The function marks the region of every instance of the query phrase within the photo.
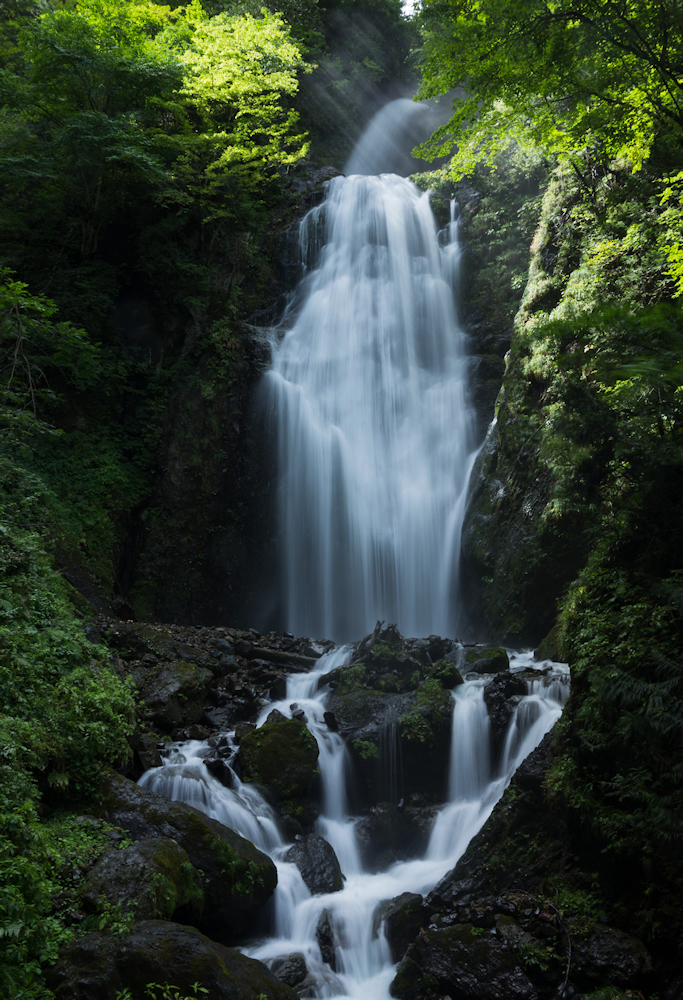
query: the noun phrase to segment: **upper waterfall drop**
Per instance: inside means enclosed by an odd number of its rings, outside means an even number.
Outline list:
[[[474,445],[472,421],[465,394],[464,338],[456,317],[453,285],[458,255],[454,219],[439,239],[428,198],[409,181],[394,174],[354,175],[330,181],[326,201],[307,215],[301,225],[301,253],[308,270],[280,329],[274,335],[272,368],[265,377],[267,405],[275,426],[278,457],[278,535],[280,550],[282,620],[294,634],[322,635],[341,641],[366,633],[378,618],[398,623],[407,635],[454,634],[457,617],[457,573],[464,498]],[[376,141],[377,151],[386,137],[384,125]],[[373,147],[365,137],[358,146]]]

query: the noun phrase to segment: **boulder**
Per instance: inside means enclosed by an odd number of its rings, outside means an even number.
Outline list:
[[[319,918],[316,929],[316,939],[321,952],[322,961],[325,963],[335,972],[337,971],[336,954],[335,949],[335,935],[329,912],[326,908],[322,912]]]
[[[427,846],[436,807],[424,809],[407,807],[399,809],[391,803],[381,802],[371,809],[356,825],[355,831],[364,868],[373,871],[385,870],[396,861],[422,856]]]
[[[148,671],[141,689],[140,696],[146,707],[146,711],[152,718],[156,725],[168,731],[176,726],[199,722],[203,715],[206,699],[213,676],[211,672],[190,662],[177,661],[162,666],[159,670]]]
[[[640,940],[625,933],[617,928],[596,924],[586,939],[575,941],[573,948],[573,959],[574,975],[584,981],[586,988],[609,983],[618,986],[633,986],[642,985],[643,977],[652,971],[652,963],[648,951]]]
[[[306,795],[315,776],[319,751],[316,740],[303,723],[294,719],[285,719],[267,724],[241,737],[239,754],[243,780],[261,785],[284,801]]]
[[[415,691],[400,693],[386,693],[358,686],[348,691],[341,682],[327,702],[328,711],[333,712],[340,732],[349,748],[355,776],[353,785],[358,807],[374,806],[381,801],[396,802],[414,792],[425,793],[442,800],[446,789],[452,719],[451,699],[437,679],[423,682]],[[364,670],[363,664],[357,664],[353,669]]]
[[[156,732],[144,732],[128,738],[134,753],[133,765],[129,775],[135,779],[139,778],[145,771],[162,765],[162,759],[159,751],[160,737]]]
[[[234,783],[234,778],[233,773],[225,760],[220,757],[204,758],[204,763],[208,771],[226,788],[232,788]]]
[[[393,962],[398,963],[402,958],[417,936],[423,924],[427,922],[428,911],[425,911],[423,897],[415,893],[406,892],[395,898],[380,905],[377,914],[377,919],[384,924],[386,938],[389,945]]]
[[[274,863],[252,844],[233,831],[188,805],[170,800],[142,788],[112,772],[102,791],[102,810],[107,819],[127,830],[136,838],[171,838],[187,853],[190,862],[202,875],[204,906],[198,925],[208,933],[225,940],[234,940],[250,930],[277,885],[277,873]]]
[[[463,678],[455,663],[451,660],[445,659],[438,659],[428,671],[429,677],[438,680],[442,687],[446,689],[451,689],[464,683]]]
[[[275,958],[270,964],[270,968],[274,976],[281,982],[289,986],[294,988],[300,985],[305,980],[308,975],[308,970],[304,956],[300,953],[294,953]]]
[[[462,673],[474,672],[482,674],[491,673],[496,673],[509,670],[509,659],[505,649],[497,647],[474,646],[465,648],[461,667]]]
[[[502,671],[494,676],[486,685],[484,691],[484,699],[487,706],[489,716],[494,763],[497,764],[504,746],[509,723],[515,708],[520,702],[523,696],[527,694],[527,674]]]
[[[518,963],[514,953],[503,940],[469,924],[458,924],[450,928],[422,930],[401,962],[390,988],[391,994],[400,1000],[427,1000],[435,995],[456,997],[461,1000],[537,1000],[538,993]]]
[[[283,857],[283,861],[295,863],[307,887],[312,894],[321,894],[339,891],[343,888],[343,879],[339,862],[332,846],[323,838],[313,833],[297,840]]]
[[[453,716],[452,698],[435,678],[422,683],[416,694],[413,707],[399,719],[399,728],[403,781],[402,794],[407,795],[416,792],[432,795],[438,800],[443,800],[446,794]]]
[[[280,981],[261,963],[207,938],[196,929],[165,921],[145,920],[136,924],[131,932],[125,935],[90,933],[71,942],[61,953],[55,966],[46,970],[46,978],[57,1000],[113,1000],[126,989],[137,999],[145,996],[148,983],[172,984],[183,997],[193,995],[193,985],[198,982],[212,1000],[244,1000],[261,997],[271,1000],[295,1000],[297,993]]]
[[[107,852],[89,872],[82,893],[84,908],[94,913],[102,897],[113,905],[120,905],[122,913],[133,912],[137,920],[170,919],[182,908],[194,913],[197,920],[201,913],[203,900],[202,877],[190,862],[187,852],[181,848],[175,840],[160,837],[153,839],[144,839],[122,850]]]

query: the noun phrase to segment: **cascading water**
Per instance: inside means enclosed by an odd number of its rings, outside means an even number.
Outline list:
[[[273,366],[265,377],[264,405],[273,422],[278,458],[278,537],[280,545],[282,619],[294,634],[328,636],[343,642],[366,633],[378,618],[399,623],[405,634],[455,634],[459,548],[465,490],[473,458],[473,426],[466,398],[463,340],[453,304],[458,255],[455,210],[439,241],[428,197],[403,177],[385,173],[380,176],[354,175],[332,179],[325,202],[308,214],[301,226],[301,252],[308,271],[282,324],[284,336],[273,341]],[[364,141],[376,155],[378,136],[372,133]]]
[[[470,840],[487,819],[517,767],[559,717],[569,689],[568,668],[558,664],[528,683],[529,693],[520,702],[511,719],[506,740],[503,769],[493,775],[489,751],[489,725],[483,696],[486,678],[474,677],[453,691],[453,725],[448,802],[437,815],[425,857],[393,865],[384,873],[363,872],[355,835],[356,820],[347,811],[347,750],[341,736],[330,731],[323,718],[327,687],[317,690],[320,676],[349,660],[350,649],[343,647],[321,658],[312,673],[289,677],[286,699],[263,707],[258,726],[275,707],[289,718],[293,704],[304,712],[320,749],[319,763],[322,780],[322,810],[316,829],[334,848],[346,878],[342,892],[311,896],[295,865],[281,861],[285,848],[271,809],[254,786],[243,785],[235,774],[232,789],[226,789],[203,767],[202,759],[212,753],[210,745],[191,742],[171,752],[162,767],[145,772],[140,783],[149,789],[189,803],[236,830],[272,856],[278,868],[278,886],[274,897],[273,936],[245,948],[246,953],[267,963],[294,952],[303,955],[313,981],[311,996],[388,1000],[390,984],[395,972],[381,926],[375,927],[377,905],[404,892],[426,892],[457,862]],[[323,962],[315,928],[326,910],[335,932],[336,973]],[[511,670],[526,670],[540,666],[527,654],[512,654]]]
[[[302,255],[309,271],[285,320],[285,338],[274,342],[274,364],[266,379],[268,403],[279,441],[283,616],[292,632],[347,639],[365,634],[378,617],[398,622],[408,635],[454,634],[459,540],[468,476],[474,456],[471,424],[465,397],[463,346],[453,303],[458,261],[455,208],[439,242],[427,198],[400,176],[341,177],[331,182],[326,203],[308,215],[301,230]],[[395,970],[381,924],[377,927],[377,905],[407,891],[425,893],[453,866],[492,811],[515,769],[558,719],[569,687],[568,668],[555,664],[532,680],[511,717],[500,763],[494,768],[484,691],[488,678],[472,675],[453,692],[453,723],[448,802],[438,813],[424,857],[395,864],[383,873],[364,872],[347,800],[348,760],[344,740],[323,721],[327,687],[317,688],[322,675],[350,660],[349,646],[323,656],[313,672],[289,677],[286,699],[263,707],[259,726],[274,706],[287,716],[302,708],[319,746],[323,806],[316,830],[333,846],[346,878],[342,891],[312,897],[295,865],[282,860],[286,848],[273,811],[257,790],[234,777],[231,790],[219,783],[202,764],[210,745],[191,742],[170,751],[162,767],[147,771],[139,782],[147,788],[187,802],[236,830],[274,858],[278,872],[270,938],[254,942],[244,950],[265,962],[298,952],[309,970],[307,996],[386,1000]],[[381,746],[390,797],[399,788],[400,746],[395,730],[387,729]],[[325,911],[334,933],[336,970],[326,963],[315,931]],[[529,654],[512,654],[511,670],[538,668]],[[372,173],[369,163],[354,166],[362,174]],[[371,135],[363,147],[376,156]]]

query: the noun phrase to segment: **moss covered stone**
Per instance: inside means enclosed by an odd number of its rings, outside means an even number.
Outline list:
[[[509,659],[505,649],[497,647],[487,647],[477,646],[465,650],[463,662],[463,668],[465,672],[490,673],[497,673],[509,669]]]
[[[141,693],[141,698],[147,711],[156,725],[163,729],[169,730],[178,725],[198,722],[202,716],[207,695],[213,676],[211,672],[190,662],[180,661],[162,665],[160,669],[148,672]]]
[[[451,689],[464,683],[462,676],[454,662],[444,659],[440,659],[434,663],[430,671],[430,677],[437,680],[444,689]]]
[[[192,865],[202,874],[203,907],[200,917],[184,910],[183,917],[194,922],[213,937],[231,940],[249,931],[277,885],[277,873],[273,862],[252,844],[233,831],[184,803],[171,801],[139,787],[125,778],[111,774],[103,790],[102,809],[111,820],[138,838],[171,838],[186,852]]]
[[[145,996],[148,983],[173,984],[180,996],[194,996],[193,987],[196,983],[208,992],[202,996],[224,1000],[243,1000],[261,998],[265,1000],[297,1000],[294,991],[282,983],[261,963],[213,941],[194,928],[163,921],[148,920],[137,923],[131,933],[122,936],[90,933],[74,941],[63,950],[56,965],[48,971],[48,982],[57,1000],[113,1000],[126,989],[137,999]]]
[[[201,916],[204,896],[201,876],[191,863],[187,854],[174,839],[160,837],[143,840],[122,850],[109,851],[94,867],[89,874],[82,894],[85,907],[94,912],[102,899],[121,908],[121,913],[132,912],[137,920],[156,919],[170,919],[181,907],[195,914],[196,920]]]
[[[319,749],[315,739],[304,724],[296,719],[286,719],[285,721],[268,724],[243,736],[240,743],[240,760],[243,779],[263,786],[281,799],[291,799],[306,795],[316,774]]]
[[[504,997],[508,1000],[535,1000],[537,993],[505,942],[469,924],[461,924],[442,930],[430,930],[429,934],[419,935],[401,963],[390,989],[393,996],[402,1000],[425,1000],[433,996],[455,995],[463,1000],[499,1000]]]

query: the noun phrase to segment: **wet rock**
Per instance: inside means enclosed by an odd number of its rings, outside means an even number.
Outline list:
[[[404,795],[417,791],[432,795],[442,801],[446,793],[453,715],[451,697],[435,679],[423,683],[417,693],[413,708],[399,719],[399,727]]]
[[[430,677],[438,680],[442,687],[446,689],[452,689],[464,683],[462,676],[454,661],[445,659],[438,659],[428,671]]]
[[[144,733],[132,742],[132,746],[134,753],[134,762],[132,776],[134,778],[138,778],[146,771],[152,768],[162,766],[162,761],[161,756],[158,748],[159,738],[158,734],[153,733]]]
[[[110,851],[102,857],[88,874],[82,894],[84,909],[95,913],[102,897],[113,905],[120,905],[123,913],[134,912],[136,920],[171,919],[183,906],[190,912],[194,911],[194,923],[198,919],[203,899],[202,879],[199,873],[192,865],[186,852],[172,839],[160,837],[142,840],[123,850]]]
[[[642,985],[643,976],[652,971],[652,963],[649,953],[642,942],[618,929],[596,924],[586,940],[579,940],[574,943],[573,956],[576,972],[583,979],[595,985],[608,983],[620,986],[635,986]]]
[[[238,720],[242,718],[244,705],[233,702],[214,708],[206,708],[204,712],[203,719],[212,729],[228,729]]]
[[[144,920],[136,923],[131,933],[125,935],[90,933],[71,942],[62,952],[55,966],[46,969],[46,977],[57,1000],[114,1000],[123,990],[129,990],[134,997],[143,997],[148,983],[172,983],[181,996],[193,996],[193,985],[198,982],[210,997],[225,1000],[243,1000],[247,997],[263,996],[270,1000],[295,1000],[297,993],[280,981],[261,963],[213,941],[193,928],[165,921]]]
[[[219,636],[209,639],[208,644],[210,648],[222,655],[232,656],[233,652],[233,647],[229,641]]]
[[[156,626],[123,621],[115,621],[101,617],[102,629],[102,636],[107,645],[125,659],[138,659],[148,663],[158,661],[171,662],[184,661],[212,671],[215,661],[206,649],[173,634],[173,626]]]
[[[242,736],[240,743],[240,758],[243,780],[261,785],[269,790],[281,800],[289,800],[305,796],[315,776],[319,751],[316,740],[302,722],[292,719],[284,719],[275,721]]]
[[[553,762],[551,750],[553,735],[552,729],[522,764],[513,778],[509,788],[482,829],[472,840],[454,869],[445,876],[428,895],[427,902],[434,910],[451,910],[463,903],[469,903],[478,895],[490,895],[491,876],[490,869],[492,859],[496,858],[496,893],[501,894],[525,884],[533,892],[542,867],[562,858],[567,849],[568,834],[564,820],[549,810],[542,794],[541,785]],[[543,857],[520,858],[517,852],[510,852],[510,862],[500,865],[500,856],[505,854],[518,831],[528,837],[530,830],[543,841]]]
[[[198,925],[213,937],[232,941],[247,932],[254,924],[277,884],[277,874],[274,863],[253,845],[233,831],[186,804],[172,801],[141,788],[132,782],[116,774],[110,774],[102,789],[102,809],[107,819],[127,830],[136,838],[171,838],[186,852],[192,865],[203,874],[204,907]]]
[[[339,891],[343,888],[343,880],[339,862],[332,846],[323,838],[316,834],[311,834],[297,840],[284,856],[283,860],[295,863],[300,872],[303,880],[310,892],[314,895]]]
[[[373,871],[384,870],[396,861],[422,856],[427,846],[436,807],[428,809],[429,817],[424,823],[421,809],[401,808],[383,801],[369,810],[368,814],[361,819],[356,826],[356,835],[364,868]]]
[[[325,723],[332,732],[338,732],[338,723],[334,713],[329,711],[325,711],[323,717]]]
[[[505,942],[468,924],[458,924],[451,928],[422,930],[399,965],[396,976],[390,987],[391,994],[399,1000],[426,1000],[434,995],[456,997],[461,1000],[537,1000],[538,994]]]
[[[513,713],[522,698],[527,692],[527,685],[525,677],[518,673],[502,672],[492,678],[486,685],[484,692],[484,699],[487,706],[491,730],[491,739],[494,758],[494,763],[498,761],[506,738],[508,726]]]
[[[534,652],[534,658],[538,661],[547,660],[560,661],[560,653],[558,641],[558,627],[556,624],[544,638]]]
[[[322,959],[335,973],[337,970],[336,956],[335,949],[335,936],[333,926],[330,917],[329,911],[325,908],[320,915],[316,929],[316,939],[321,952]]]
[[[176,726],[197,722],[202,718],[205,703],[212,677],[211,672],[186,661],[178,661],[164,666],[159,672],[147,677],[140,694],[148,714],[152,717],[154,724],[167,731]]]
[[[280,676],[274,681],[269,690],[269,695],[273,701],[278,701],[282,700],[286,697],[287,685],[287,681],[285,676]]]
[[[395,802],[419,790],[442,800],[446,789],[452,719],[451,698],[436,680],[426,681],[417,691],[401,694],[384,693],[360,686],[347,690],[344,678],[327,703],[328,710],[333,712],[349,748],[355,774],[354,791],[360,807],[375,805],[381,801]],[[363,671],[364,666],[359,664],[351,670]]]
[[[308,969],[304,957],[301,953],[295,953],[278,957],[273,960],[270,965],[271,973],[281,982],[289,986],[294,988],[300,985],[306,978],[308,974]]]
[[[235,729],[235,739],[238,744],[244,736],[253,731],[256,727],[255,723],[242,721],[238,723]]]
[[[173,729],[172,736],[174,742],[181,742],[189,740],[195,740],[202,741],[207,739],[210,735],[210,731],[205,726],[193,724],[182,728]]]
[[[418,934],[423,924],[428,922],[426,918],[428,913],[424,908],[423,897],[418,894],[407,892],[379,906],[378,918],[384,922],[386,936],[391,952],[392,962],[397,963],[401,960]]]
[[[281,712],[277,709],[273,709],[269,714],[265,720],[264,725],[269,725],[286,721],[287,717]]]
[[[232,772],[226,762],[221,757],[215,758],[205,758],[204,763],[211,774],[226,788],[232,788],[234,784],[234,777]]]
[[[496,647],[476,646],[465,648],[462,664],[462,671],[466,673],[470,672],[483,673],[496,673],[509,670],[509,659],[507,653],[504,649]]]

